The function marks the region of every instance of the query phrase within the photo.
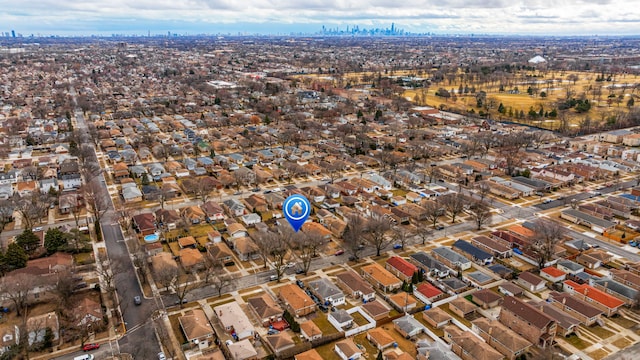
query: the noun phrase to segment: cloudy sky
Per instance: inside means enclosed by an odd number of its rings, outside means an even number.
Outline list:
[[[619,35],[640,34],[640,5],[637,0],[378,0],[12,0],[0,0],[0,33],[12,30],[24,35],[80,35],[117,33],[146,35],[149,30],[153,34],[175,33],[179,34],[256,33],[271,34],[297,32],[317,33],[323,25],[331,28],[357,25],[361,28],[390,27],[392,21],[397,28],[416,33],[457,34],[496,34]]]

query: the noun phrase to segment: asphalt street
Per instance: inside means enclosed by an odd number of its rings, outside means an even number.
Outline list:
[[[120,307],[127,331],[119,341],[120,352],[133,354],[134,359],[147,359],[152,358],[160,351],[160,347],[155,338],[154,331],[150,318],[156,307],[155,300],[144,298],[137,279],[136,272],[125,244],[124,237],[118,222],[118,215],[115,210],[109,194],[104,175],[101,173],[92,179],[95,189],[102,198],[107,209],[103,215],[100,222],[107,251],[115,275],[114,280]],[[92,162],[99,165],[94,146],[90,138],[85,119],[81,111],[76,111],[76,126],[80,131],[81,136],[80,143],[83,148],[88,148],[92,150],[87,157],[88,163]],[[135,305],[133,298],[137,295],[141,296],[142,305]]]

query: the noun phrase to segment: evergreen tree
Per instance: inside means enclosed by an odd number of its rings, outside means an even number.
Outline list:
[[[21,247],[22,247],[26,254],[30,254],[34,252],[38,247],[40,243],[40,239],[35,235],[31,229],[25,229],[21,234],[16,237],[16,243]]]
[[[23,268],[27,265],[28,256],[22,247],[15,242],[8,245],[7,251],[5,255],[5,262],[11,271],[12,270]]]
[[[412,276],[412,283],[415,284],[419,283],[419,277],[418,275],[419,271],[416,271]]]
[[[44,245],[48,253],[50,254],[55,252],[62,248],[67,242],[65,234],[57,228],[51,228],[46,231],[44,241]]]
[[[144,173],[141,178],[141,185],[146,186],[147,184],[148,186],[150,182],[149,177],[147,173]]]

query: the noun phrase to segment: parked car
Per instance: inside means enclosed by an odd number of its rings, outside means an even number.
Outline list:
[[[276,275],[270,275],[269,280],[270,281],[274,281],[278,280],[278,276]]]
[[[229,345],[233,344],[233,341],[231,340],[226,340],[225,343],[228,347]]]
[[[345,252],[344,250],[340,249],[341,250],[337,250],[334,254],[336,256],[338,256],[344,254]]]
[[[141,305],[141,297],[139,296],[134,296],[134,304],[137,305]]]
[[[639,244],[635,243],[637,242],[633,240],[629,242],[628,245],[633,246],[631,247],[635,247]]]
[[[101,346],[97,343],[87,343],[89,344],[85,344],[82,349],[86,352],[86,351],[90,351],[96,349],[97,349]]]
[[[295,272],[295,274],[304,274],[304,270],[302,269],[297,269]]]
[[[281,332],[275,329],[269,329],[267,334],[270,335],[275,335],[280,333]]]
[[[166,357],[164,353],[162,352],[160,352],[156,355],[158,356],[158,360],[166,360]]]
[[[304,289],[305,286],[303,281],[301,280],[296,280],[296,284],[302,289]]]
[[[394,244],[393,247],[393,249],[401,249],[403,248],[402,244]]]
[[[444,228],[444,226],[440,224],[436,225],[435,229],[438,230],[443,230]]]
[[[330,310],[324,305],[320,305],[318,306],[321,311],[326,313]]]

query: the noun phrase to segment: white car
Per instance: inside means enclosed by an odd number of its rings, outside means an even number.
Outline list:
[[[166,357],[164,353],[162,352],[160,352],[156,355],[158,356],[158,360],[166,360]]]
[[[226,340],[225,343],[228,347],[229,345],[233,344],[233,341],[231,340]]]

